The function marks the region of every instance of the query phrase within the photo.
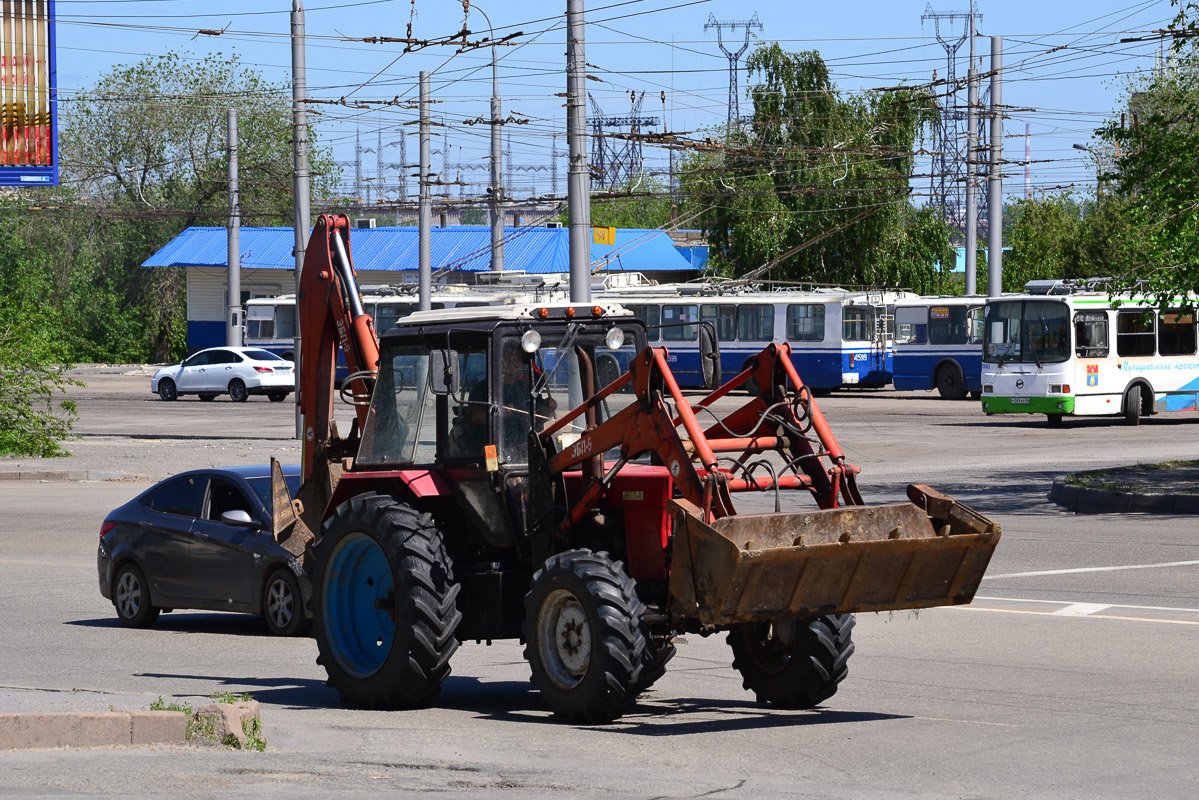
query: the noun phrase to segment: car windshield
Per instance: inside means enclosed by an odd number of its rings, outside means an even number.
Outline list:
[[[272,510],[271,491],[271,479],[268,475],[262,477],[248,478],[247,483],[259,498],[268,511]],[[290,494],[294,498],[300,486],[300,477],[297,473],[290,475],[285,475],[285,480]]]
[[[985,310],[983,361],[990,363],[1059,363],[1068,360],[1071,355],[1069,309],[1063,302],[1011,300],[988,303]]]
[[[250,359],[260,361],[285,361],[275,353],[262,349],[243,350],[243,355]]]

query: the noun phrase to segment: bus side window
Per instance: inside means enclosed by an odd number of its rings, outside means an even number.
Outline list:
[[[698,307],[694,305],[662,305],[662,338],[667,341],[698,341]]]
[[[965,343],[967,338],[966,319],[966,308],[961,306],[931,306],[928,312],[928,340],[930,344],[945,345]]]
[[[913,308],[897,308],[895,314],[895,321],[897,328],[894,341],[898,344],[916,344],[921,345],[926,343],[926,333],[927,329],[925,308],[920,307]]]
[[[294,305],[279,305],[276,309],[276,314],[275,337],[281,339],[294,339],[296,336],[296,318]]]
[[[1122,356],[1152,356],[1155,352],[1154,312],[1150,311],[1120,311],[1117,316],[1117,355]]]
[[[1107,312],[1079,312],[1074,317],[1076,357],[1081,358],[1106,358],[1109,353]]]
[[[773,340],[774,314],[774,307],[770,305],[758,305],[742,305],[737,312],[737,337],[739,341],[748,342],[768,342]]]
[[[1158,331],[1159,353],[1163,355],[1196,355],[1196,324],[1194,315],[1176,310],[1171,310],[1160,315],[1158,323]]]
[[[792,304],[787,307],[787,341],[805,341],[820,342],[824,340],[825,318],[825,307],[821,304]]]
[[[715,327],[718,340],[722,342],[730,342],[734,340],[736,331],[737,307],[732,305],[719,305],[707,304],[700,307],[700,316],[702,321],[711,322]]]

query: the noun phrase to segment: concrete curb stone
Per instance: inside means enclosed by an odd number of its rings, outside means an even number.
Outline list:
[[[186,715],[175,711],[113,711],[109,712],[30,712],[0,713],[0,750],[70,747],[104,747],[160,744],[181,745],[185,743]]]
[[[1052,501],[1076,513],[1151,513],[1174,514],[1199,514],[1199,497],[1190,495],[1175,495],[1169,494],[1151,495],[1094,488],[1069,484],[1065,476],[1054,480],[1049,496]]]

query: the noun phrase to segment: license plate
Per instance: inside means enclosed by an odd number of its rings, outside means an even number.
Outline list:
[[[1030,398],[1022,397],[1017,397],[1015,398],[1011,398],[1010,402],[1014,405],[1023,404],[1030,404]]]
[[[277,368],[275,372],[282,374],[289,374],[292,372],[292,368]]]

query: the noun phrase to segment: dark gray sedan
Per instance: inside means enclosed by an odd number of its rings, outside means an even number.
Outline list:
[[[270,465],[196,470],[166,479],[110,513],[101,526],[97,560],[101,595],[113,602],[120,622],[128,627],[146,627],[153,624],[161,612],[180,608],[245,612],[262,615],[272,633],[285,636],[302,634],[309,628],[290,554],[274,541],[271,530]],[[299,467],[285,465],[283,472],[293,496],[300,481]]]

